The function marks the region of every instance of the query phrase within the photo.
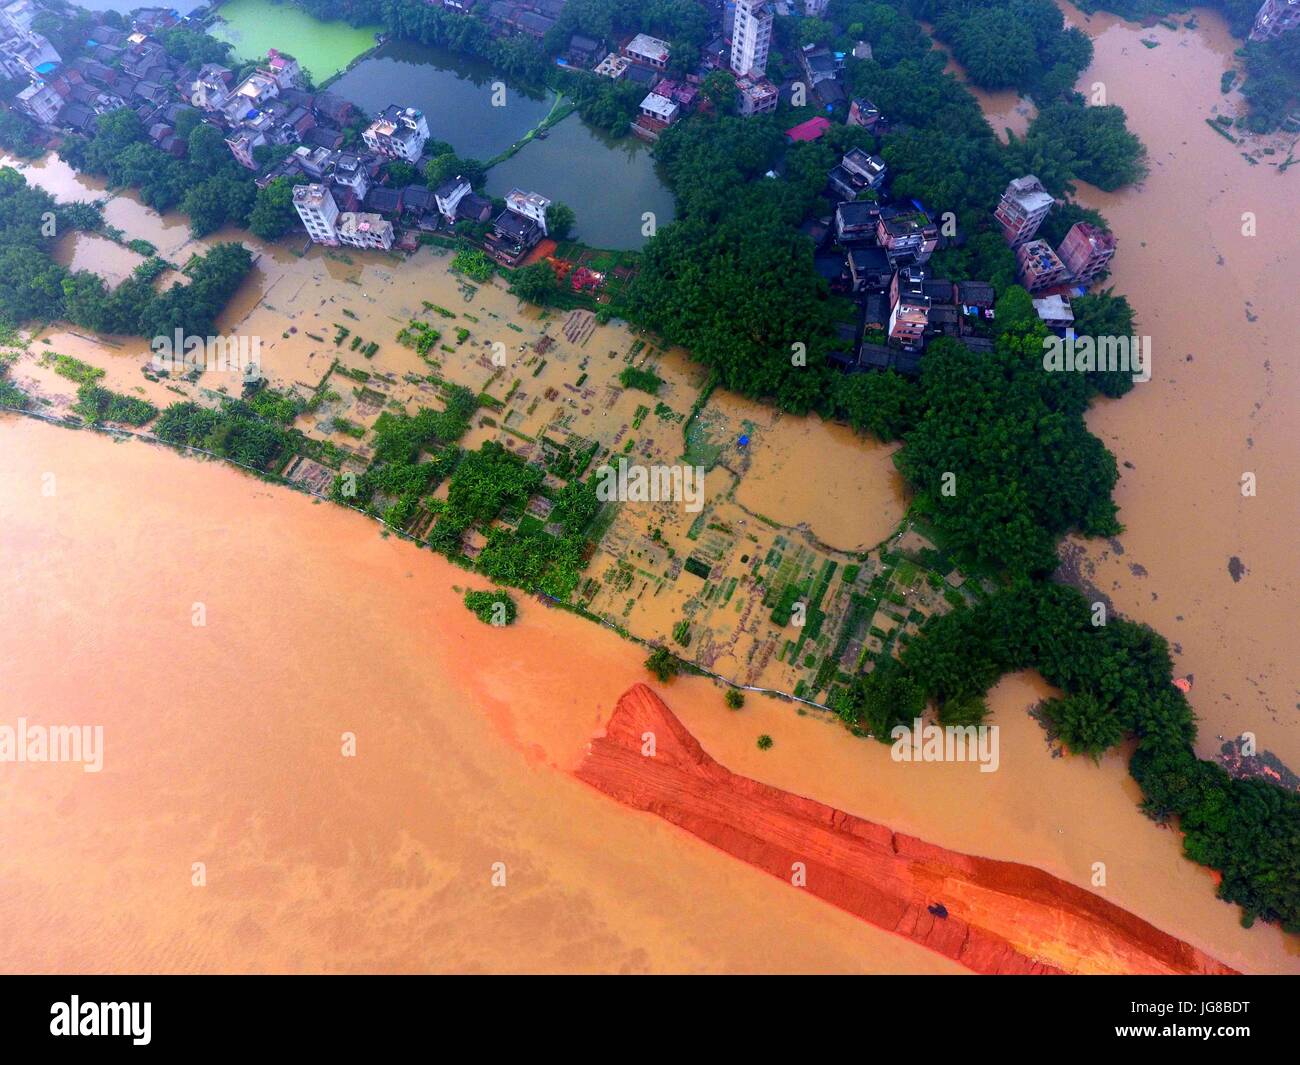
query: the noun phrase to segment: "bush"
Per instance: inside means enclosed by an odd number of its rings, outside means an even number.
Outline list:
[[[645,663],[646,668],[662,683],[668,683],[681,671],[681,663],[664,647],[657,647],[647,659]]]
[[[468,591],[464,597],[465,606],[483,623],[499,627],[512,624],[517,615],[516,604],[509,594],[503,591]]]

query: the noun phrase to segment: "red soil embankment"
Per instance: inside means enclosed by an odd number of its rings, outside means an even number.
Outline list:
[[[1230,974],[1235,971],[1095,894],[1030,866],[955,853],[808,799],[732,773],[712,759],[666,705],[646,686],[638,683],[621,697],[604,734],[593,740],[575,776],[629,806],[652,812],[736,857],[794,885],[797,870],[805,874],[802,889],[873,924],[908,937],[980,973],[1013,974],[1102,973]],[[946,906],[947,917],[935,916],[929,906]]]

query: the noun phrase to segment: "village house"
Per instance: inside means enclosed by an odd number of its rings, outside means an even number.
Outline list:
[[[1080,221],[1069,229],[1057,250],[1057,254],[1075,283],[1087,284],[1095,280],[1107,270],[1116,250],[1116,241],[1112,234],[1085,221]]]
[[[621,79],[627,72],[631,64],[629,60],[610,51],[605,57],[594,69],[595,74],[615,80]]]
[[[1032,240],[1039,227],[1055,201],[1035,175],[1027,175],[1013,180],[1007,186],[995,211],[995,217],[1001,226],[1006,239],[1013,248]]]
[[[376,214],[367,213],[343,212],[338,216],[337,235],[340,244],[360,248],[375,248],[385,250],[391,249],[394,237],[393,224]]]
[[[637,33],[622,49],[623,56],[633,63],[661,71],[666,69],[670,56],[668,43],[643,33]]]
[[[0,68],[6,77],[16,80],[38,79],[48,76],[62,63],[62,58],[47,38],[31,29],[32,20],[36,12],[31,6],[14,4],[0,11]]]
[[[1061,294],[1055,294],[1046,297],[1033,299],[1032,303],[1039,317],[1049,329],[1063,330],[1073,326],[1074,316],[1069,297]]]
[[[418,161],[430,136],[427,122],[422,112],[414,108],[389,105],[363,132],[363,140],[368,147],[379,154],[413,163]]]
[[[1067,268],[1045,240],[1038,239],[1019,246],[1015,251],[1018,276],[1025,289],[1031,293],[1036,293],[1067,282],[1070,276]]]
[[[852,99],[846,121],[848,125],[864,128],[873,133],[883,132],[886,122],[877,107],[867,99],[859,97]]]
[[[877,192],[883,185],[887,176],[887,166],[879,156],[871,155],[860,148],[854,147],[842,157],[841,162],[829,172],[828,179],[832,191],[841,199],[852,200],[867,192]]]

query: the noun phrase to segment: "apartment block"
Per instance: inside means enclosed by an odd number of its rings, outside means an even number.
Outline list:
[[[1039,292],[1048,288],[1065,283],[1071,278],[1067,268],[1045,240],[1034,240],[1015,249],[1019,277],[1023,286],[1031,293]]]
[[[1002,228],[1005,237],[1012,247],[1017,247],[1032,239],[1054,203],[1053,199],[1036,176],[1029,175],[1011,180],[995,211],[995,216]]]
[[[772,33],[774,16],[767,0],[737,0],[733,33],[730,65],[733,74],[759,77],[765,74]]]
[[[1081,284],[1089,283],[1105,272],[1116,251],[1116,241],[1112,234],[1089,223],[1081,221],[1072,226],[1057,249],[1057,255],[1075,281]]]

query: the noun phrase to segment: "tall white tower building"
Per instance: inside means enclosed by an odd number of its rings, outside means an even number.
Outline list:
[[[736,75],[762,76],[765,72],[773,26],[773,13],[766,0],[737,0],[730,65]]]
[[[339,243],[337,224],[339,213],[337,204],[327,187],[321,184],[297,185],[293,191],[293,202],[299,216],[314,243],[335,245]]]

